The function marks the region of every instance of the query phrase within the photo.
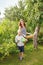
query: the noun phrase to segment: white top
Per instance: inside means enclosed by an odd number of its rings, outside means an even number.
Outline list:
[[[18,34],[15,38],[15,42],[17,43],[17,46],[24,46],[24,43],[20,40],[23,38],[25,38],[21,35],[19,36]]]

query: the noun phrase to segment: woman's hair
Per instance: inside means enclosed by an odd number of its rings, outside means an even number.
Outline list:
[[[19,25],[22,29],[22,26],[21,21],[23,21],[23,24],[25,28],[26,26],[26,25],[23,19],[20,19]]]

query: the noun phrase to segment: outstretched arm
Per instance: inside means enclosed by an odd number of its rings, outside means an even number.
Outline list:
[[[31,33],[26,32],[26,34],[29,34],[30,36]]]

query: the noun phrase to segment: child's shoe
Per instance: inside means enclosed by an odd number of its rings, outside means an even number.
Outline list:
[[[20,57],[20,60],[22,60],[22,57]]]

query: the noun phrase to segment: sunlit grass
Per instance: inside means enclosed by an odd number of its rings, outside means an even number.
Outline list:
[[[39,45],[37,50],[34,49],[32,43],[27,43],[25,47],[24,58],[21,62],[18,58],[18,52],[16,52],[12,54],[8,57],[6,58],[2,61],[0,61],[0,65],[43,65],[43,46]]]

